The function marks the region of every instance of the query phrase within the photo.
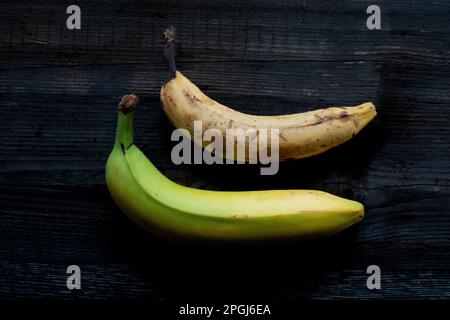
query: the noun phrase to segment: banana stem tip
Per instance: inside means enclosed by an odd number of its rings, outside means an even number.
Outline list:
[[[165,49],[165,54],[168,60],[169,66],[169,70],[168,77],[165,84],[169,83],[168,82],[176,77],[176,71],[175,50],[176,52],[175,45],[175,41],[176,29],[172,26],[171,26],[164,31],[164,36],[166,44]]]
[[[126,114],[130,112],[135,109],[136,106],[139,102],[139,97],[133,94],[129,94],[131,95],[127,95],[123,96],[118,106],[118,109],[124,114]]]
[[[164,33],[165,41],[166,39],[167,43],[172,43],[175,39],[176,31],[175,27],[171,26],[165,30]]]

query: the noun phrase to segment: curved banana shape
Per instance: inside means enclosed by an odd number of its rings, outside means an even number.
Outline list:
[[[226,129],[255,129],[258,133],[259,129],[279,129],[279,160],[296,159],[303,158],[319,154],[339,145],[352,138],[376,116],[376,109],[372,103],[368,102],[352,107],[333,107],[302,113],[277,116],[270,116],[252,115],[239,112],[223,105],[205,95],[199,88],[180,72],[176,70],[171,78],[160,90],[160,97],[163,108],[174,127],[188,129],[193,137],[194,121],[202,120],[202,130],[205,131],[210,128],[220,129],[225,138]],[[246,144],[246,159],[237,160],[248,160],[248,144]],[[210,142],[205,142],[204,147]]]
[[[278,240],[295,238],[310,239],[331,235],[360,221],[364,214],[364,208],[360,203],[315,190],[280,190],[231,192],[211,191],[195,189],[176,184],[162,175],[138,148],[134,145],[132,127],[137,97],[131,95],[124,97],[119,107],[115,144],[106,164],[106,180],[108,188],[117,205],[134,221],[146,229],[166,238],[191,241],[237,241]]]

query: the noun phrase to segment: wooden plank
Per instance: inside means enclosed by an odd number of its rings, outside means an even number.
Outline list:
[[[296,301],[303,298],[318,299],[406,299],[448,298],[450,294],[449,252],[450,228],[450,127],[449,3],[441,0],[419,1],[407,5],[401,0],[377,1],[382,10],[382,30],[370,31],[365,27],[367,1],[349,1],[344,4],[325,1],[152,1],[76,2],[82,9],[82,31],[68,31],[65,27],[65,6],[57,0],[42,3],[5,1],[0,4],[0,107],[2,111],[0,154],[0,297],[11,299],[149,299],[154,301],[193,298],[257,297],[274,301]],[[120,212],[110,198],[104,182],[104,166],[113,142],[116,103],[123,94],[134,92],[141,97],[136,126],[136,142],[169,178],[188,186],[217,190],[241,190],[279,188],[316,188],[361,201],[367,206],[365,222],[330,239],[313,243],[261,248],[220,249],[188,247],[167,242],[141,231]],[[171,24],[178,29],[178,67],[212,97],[241,111],[263,114],[278,114],[298,112],[333,105],[350,105],[373,100],[379,113],[375,121],[352,141],[319,157],[282,164],[277,176],[259,176],[256,166],[174,166],[170,159],[172,128],[159,105],[159,90],[167,74],[161,32]],[[66,266],[78,263],[83,269],[84,289],[76,294],[65,289]],[[376,292],[366,289],[366,266],[377,263],[382,269],[382,290]]]

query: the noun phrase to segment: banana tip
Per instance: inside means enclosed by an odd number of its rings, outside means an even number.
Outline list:
[[[358,207],[356,211],[356,216],[357,222],[362,221],[364,218],[365,213],[365,209],[363,205],[359,203],[358,202]]]
[[[366,103],[369,108],[369,110],[371,110],[374,114],[375,116],[377,113],[376,106],[373,104],[374,103],[370,101]]]
[[[124,114],[126,114],[131,111],[135,108],[139,101],[139,97],[133,94],[129,94],[131,95],[127,95],[123,96],[118,106],[118,109]]]

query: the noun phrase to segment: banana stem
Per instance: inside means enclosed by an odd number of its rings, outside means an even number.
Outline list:
[[[172,26],[170,27],[164,31],[164,36],[166,41],[165,52],[169,65],[169,69],[168,78],[167,77],[166,83],[175,78],[176,76],[176,64],[175,57],[176,51],[175,42],[174,44],[175,39],[176,29]]]
[[[116,130],[115,143],[115,147],[120,148],[124,153],[128,147],[134,143],[133,132],[133,122],[135,110],[137,104],[140,99],[135,95],[125,95],[122,99],[118,106],[118,117]]]

